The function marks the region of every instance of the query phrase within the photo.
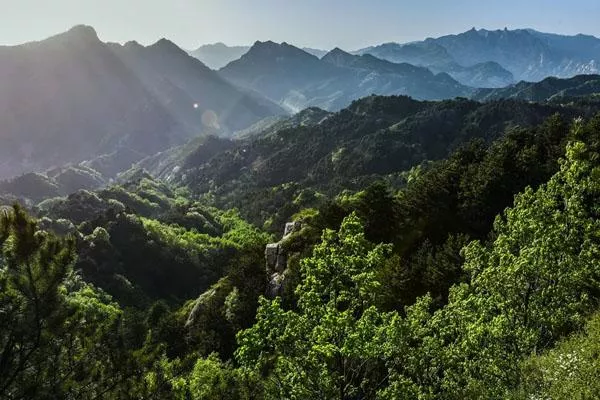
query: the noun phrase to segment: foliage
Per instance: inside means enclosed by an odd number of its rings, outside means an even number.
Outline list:
[[[0,221],[0,243],[2,250],[0,262],[0,344],[3,350],[0,356],[0,397],[9,399],[102,397],[118,390],[118,386],[125,381],[128,374],[128,351],[119,344],[119,331],[121,311],[109,298],[78,278],[71,270],[74,259],[74,244],[72,239],[59,239],[45,232],[37,230],[36,224],[16,205],[11,212],[3,214]]]
[[[557,347],[545,353],[531,357],[524,362],[522,368],[522,380],[521,387],[515,393],[515,398],[549,398],[558,400],[567,399],[592,399],[600,393],[600,383],[597,379],[600,366],[598,355],[600,351],[600,319],[597,313],[587,322],[585,330],[560,343]]]
[[[373,307],[375,289],[380,285],[375,270],[383,261],[390,248],[382,245],[373,246],[365,240],[361,224],[354,214],[344,220],[339,232],[324,231],[323,242],[314,249],[313,256],[304,260],[302,264],[302,283],[297,287],[298,311],[282,309],[280,300],[261,300],[257,316],[257,323],[250,329],[241,332],[238,337],[240,347],[235,354],[241,365],[250,370],[269,370],[269,379],[266,383],[269,398],[359,398],[373,396],[382,377],[376,351],[371,340],[378,326],[386,318]]]

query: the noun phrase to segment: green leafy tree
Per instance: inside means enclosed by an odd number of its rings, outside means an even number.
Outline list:
[[[464,248],[465,271],[471,275],[470,283],[456,286],[451,291],[448,305],[433,315],[417,350],[433,363],[443,366],[437,379],[424,381],[442,398],[502,398],[520,382],[520,361],[531,354],[548,348],[565,335],[581,326],[598,301],[600,270],[598,262],[600,255],[600,227],[598,203],[600,192],[600,171],[597,153],[590,150],[583,141],[575,141],[567,146],[567,158],[561,164],[561,170],[536,192],[530,188],[516,198],[514,207],[507,210],[503,218],[496,219],[493,242],[488,246],[476,241]],[[576,124],[573,135],[577,136],[580,126]]]
[[[521,388],[515,392],[515,398],[519,399],[544,398],[559,400],[575,399],[580,400],[593,399],[597,397],[600,392],[600,381],[598,377],[600,373],[600,326],[600,314],[596,313],[588,322],[585,330],[565,340],[552,350],[528,359],[523,363]]]
[[[29,218],[20,207],[15,206],[11,212],[5,212],[0,215],[0,246],[2,250],[0,257],[0,398],[14,399],[89,398],[109,398],[112,394],[118,398],[127,385],[126,381],[133,373],[131,366],[131,354],[120,346],[120,322],[121,312],[117,305],[73,274],[71,268],[75,257],[73,240],[56,238],[52,235],[37,229],[36,222]]]
[[[344,220],[338,233],[328,230],[324,231],[322,243],[316,246],[312,256],[302,261],[302,282],[297,288],[298,310],[283,310],[279,297],[272,301],[261,299],[255,326],[238,334],[239,348],[236,355],[243,368],[266,373],[268,377],[266,384],[268,393],[272,398],[304,399],[309,398],[335,398],[344,399],[372,397],[386,380],[385,369],[374,340],[380,327],[385,325],[389,315],[379,312],[374,306],[380,283],[377,279],[377,270],[383,263],[390,250],[388,245],[373,246],[365,239],[362,225],[357,216],[353,214]]]

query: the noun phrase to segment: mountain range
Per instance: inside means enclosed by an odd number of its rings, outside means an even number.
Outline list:
[[[389,43],[349,52],[336,48],[328,52],[269,41],[231,48],[221,44],[205,46],[190,54],[165,38],[147,47],[133,41],[123,44],[101,42],[92,27],[78,26],[66,32],[42,41],[0,48],[0,179],[71,165],[99,172],[108,181],[140,160],[206,135],[248,137],[266,130],[278,129],[289,114],[318,106],[317,118],[348,107],[353,101],[371,95],[405,95],[420,100],[438,100],[462,97],[483,101],[505,98],[540,101],[586,96],[598,92],[598,76],[588,75],[598,71],[597,62],[600,57],[600,39],[584,35],[570,36],[542,33],[530,29],[489,31],[473,29],[467,32],[405,44]],[[547,78],[553,75],[569,79]],[[204,58],[209,67],[197,58]],[[516,82],[525,79],[536,82]]]
[[[217,70],[238,59],[250,50],[251,46],[228,46],[220,42],[218,43],[203,45],[196,49],[197,50],[190,51],[190,55],[198,59],[210,68]],[[320,58],[325,55],[329,51],[305,47],[301,49],[308,53]]]
[[[598,73],[600,69],[600,39],[587,35],[566,36],[539,32],[531,29],[503,30],[473,29],[463,33],[444,36],[406,44],[390,43],[358,50],[358,55],[367,53],[394,62],[406,62],[426,66],[434,71],[445,71],[461,82],[473,86],[480,86],[501,87],[510,82],[510,74],[517,81],[538,81],[550,76],[565,78],[580,74]],[[485,79],[460,74],[473,68],[476,70],[487,69],[488,73],[484,75]]]
[[[214,72],[170,42],[163,40],[151,46],[145,47],[132,43],[123,46],[102,43],[92,27],[78,26],[67,32],[42,41],[0,49],[0,178],[91,159],[103,155],[123,151],[129,155],[138,154],[132,162],[142,157],[184,142],[202,133],[226,133],[231,130],[240,129],[268,116],[284,113],[281,108],[258,95],[252,94],[233,86]]]
[[[571,36],[539,32],[531,29],[501,30],[473,29],[465,32],[407,43],[389,42],[349,52],[358,55],[370,54],[378,58],[397,63],[405,63],[426,67],[435,73],[445,72],[464,85],[475,87],[503,87],[522,80],[529,81],[538,81],[551,76],[567,78],[580,74],[594,74],[600,72],[600,39],[593,36],[580,34]],[[239,58],[250,50],[250,46],[228,47],[220,43],[215,45],[206,45],[191,53],[212,68],[218,69]],[[327,53],[320,50],[304,49],[309,53],[321,57]]]
[[[230,63],[219,71],[220,75],[237,85],[256,91],[293,112],[299,111],[307,107],[314,106],[333,111],[346,107],[354,100],[374,93],[382,95],[408,95],[420,99],[442,99],[468,95],[471,89],[459,83],[446,74],[435,74],[423,67],[418,67],[408,64],[396,64],[367,55],[363,56],[352,55],[338,48],[332,50],[320,59],[312,54],[286,43],[279,44],[270,41],[255,43],[250,50],[239,59]]]

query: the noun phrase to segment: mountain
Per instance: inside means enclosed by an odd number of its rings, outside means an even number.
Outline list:
[[[478,88],[482,87],[491,88],[504,87],[514,83],[514,75],[496,62],[488,61],[465,67],[455,63],[440,67],[430,66],[429,68],[435,72],[445,72],[458,81],[469,86]]]
[[[218,43],[204,45],[195,50],[190,52],[190,55],[198,59],[210,68],[216,70],[224,67],[231,62],[236,60],[246,53],[247,53],[251,46],[228,46],[220,42]],[[327,52],[326,50],[304,47],[302,50],[319,58],[323,57]]]
[[[424,162],[443,158],[472,139],[491,142],[510,128],[534,126],[557,112],[568,119],[585,113],[578,108],[555,105],[545,105],[506,100],[483,103],[462,99],[435,102],[414,100],[403,96],[371,96],[353,102],[349,107],[306,125],[298,124],[285,126],[278,130],[269,130],[238,141],[229,150],[193,161],[182,158],[175,172],[161,177],[186,186],[195,193],[211,193],[218,207],[241,209],[245,218],[260,226],[275,214],[274,220],[281,222],[295,213],[308,192],[329,196],[345,189],[356,190],[367,186],[377,177],[385,176],[392,181],[402,181],[405,172]]]
[[[408,63],[416,65],[428,66],[433,65],[444,65],[456,62],[445,48],[434,43],[426,42],[416,42],[403,44],[390,42],[379,45],[366,48],[353,52],[358,55],[370,54],[378,58],[397,63]]]
[[[596,96],[600,95],[600,75],[580,75],[569,79],[562,79],[551,77],[538,82],[520,82],[505,88],[493,89],[480,89],[474,93],[473,98],[477,100],[487,101],[501,99],[515,99],[534,102],[553,101],[564,101],[579,97]]]
[[[408,95],[420,99],[441,99],[469,95],[470,89],[461,85],[446,74],[434,74],[425,68],[404,64],[395,64],[369,56],[356,56],[336,48],[320,59],[300,49],[285,43],[279,44],[272,42],[256,42],[254,46],[243,56],[220,70],[221,75],[235,84],[257,91],[273,101],[290,110],[297,111],[307,107],[315,106],[331,111],[339,110],[357,99],[371,94],[392,95],[397,94]]]
[[[387,43],[358,50],[355,54],[371,54],[379,58],[394,62],[404,62],[427,67],[434,72],[446,72],[463,84],[475,87],[503,87],[520,80],[539,81],[550,76],[569,78],[579,74],[594,74],[600,72],[600,39],[587,35],[570,36],[539,32],[531,29],[503,30],[473,29],[462,33],[427,39],[422,41],[403,44],[395,43]]]
[[[132,41],[124,45],[110,44],[110,48],[133,72],[171,115],[195,136],[201,133],[229,133],[244,128],[267,116],[282,114],[284,110],[257,95],[248,93],[232,85],[202,63],[189,55],[169,40],[162,39],[150,46],[144,47]]]
[[[447,50],[442,46],[433,42],[426,41],[403,44],[393,43],[388,43],[359,50],[354,54],[362,55],[369,54],[381,59],[387,60],[396,63],[409,63],[414,65],[427,67],[434,72],[445,72],[461,83],[473,87],[502,87],[514,82],[513,75],[499,64],[494,62],[483,62],[468,66],[463,66],[457,63]]]
[[[277,134],[280,130],[314,126],[322,123],[333,114],[315,107],[311,107],[289,117],[280,116],[267,118],[242,131],[236,133],[236,140],[211,136],[197,138],[181,146],[178,146],[145,158],[136,164],[133,168],[120,176],[121,179],[127,179],[127,176],[138,171],[143,170],[167,182],[171,182],[179,177],[179,173],[209,162],[214,157],[235,148],[240,140],[247,140],[255,136],[263,137]]]
[[[490,61],[497,62],[512,73],[516,80],[538,81],[550,76],[566,78],[579,74],[599,72],[600,54],[600,39],[585,35],[570,36],[547,34],[525,29],[511,30],[477,30],[473,29],[457,35],[449,35],[434,39],[428,39],[424,41],[443,46],[459,64],[467,66]]]
[[[238,59],[250,49],[250,46],[228,46],[220,42],[218,43],[204,45],[195,50],[190,52],[191,55],[199,60],[211,69],[220,69],[232,61]]]
[[[28,172],[44,170],[69,163],[77,163],[108,154],[125,155],[132,158],[118,161],[128,166],[145,156],[185,142],[197,134],[242,129],[267,116],[284,112],[280,108],[265,100],[234,87],[198,61],[189,56],[173,44],[164,40],[146,48],[133,43],[124,46],[103,44],[92,27],[78,26],[67,32],[39,42],[0,48],[0,179]]]
[[[130,147],[140,152],[149,154],[170,146],[185,138],[185,132],[175,119],[145,87],[136,76],[105,44],[100,41],[92,27],[78,26],[67,32],[42,41],[13,47],[0,47],[0,118],[2,125],[0,132],[0,178],[31,171],[41,170],[71,161],[81,161],[94,156],[113,151],[119,147]]]

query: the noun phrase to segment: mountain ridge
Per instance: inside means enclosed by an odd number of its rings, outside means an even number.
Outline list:
[[[3,122],[0,140],[0,179],[28,172],[42,171],[70,163],[78,163],[126,148],[130,150],[128,154],[150,155],[186,141],[199,134],[219,132],[225,133],[244,128],[265,117],[285,113],[282,109],[256,94],[247,92],[231,85],[195,58],[191,57],[172,42],[164,39],[147,48],[133,41],[122,45],[101,42],[93,27],[79,25],[65,32],[40,41],[14,46],[0,46],[0,118]],[[204,90],[201,97],[199,87]]]

